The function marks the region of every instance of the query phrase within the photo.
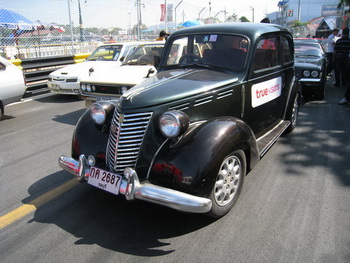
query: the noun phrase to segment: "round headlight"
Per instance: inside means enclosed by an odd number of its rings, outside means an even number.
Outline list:
[[[159,125],[161,133],[166,137],[171,139],[181,135],[186,131],[189,125],[189,118],[185,113],[178,111],[170,111],[168,112],[164,112],[159,119]]]
[[[96,88],[93,84],[91,87],[92,91],[94,91],[95,93],[96,89]]]
[[[318,77],[319,74],[317,70],[313,70],[311,73],[311,76],[314,78]]]
[[[81,84],[81,89],[82,91],[86,91],[86,85],[85,84]]]
[[[86,90],[89,92],[91,92],[91,88],[90,84],[87,84],[86,86]]]
[[[94,103],[90,108],[90,114],[92,118],[96,124],[101,125],[105,122],[106,118],[106,112],[104,108],[98,103]]]
[[[310,71],[309,70],[305,70],[304,72],[303,70],[303,76],[305,77],[309,77],[310,75]]]

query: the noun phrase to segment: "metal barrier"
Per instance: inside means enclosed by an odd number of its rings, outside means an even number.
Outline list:
[[[48,75],[52,72],[58,69],[71,64],[79,63],[85,60],[91,53],[85,53],[83,54],[57,56],[38,58],[21,59],[9,60],[16,66],[23,70],[24,75],[26,82],[27,89],[26,90],[26,96],[36,93],[48,91],[47,83]]]

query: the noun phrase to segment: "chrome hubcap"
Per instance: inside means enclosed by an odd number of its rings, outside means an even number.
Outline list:
[[[241,163],[239,159],[235,156],[230,156],[226,159],[225,159],[220,168],[219,172],[214,188],[215,201],[219,206],[223,206],[229,203],[233,199],[237,192],[241,181],[242,171]]]

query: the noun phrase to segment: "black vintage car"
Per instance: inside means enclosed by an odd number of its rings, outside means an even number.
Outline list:
[[[317,39],[294,39],[295,55],[295,75],[299,80],[303,90],[302,94],[306,96],[308,95],[313,96],[317,99],[323,99],[325,95],[325,89],[327,77],[327,72],[328,62],[323,46],[319,43]]]
[[[137,85],[125,93],[116,101],[103,101],[94,103],[78,122],[73,136],[71,157],[63,156],[59,158],[60,166],[78,177],[79,181],[85,181],[94,186],[117,195],[125,195],[127,200],[137,199],[151,202],[186,212],[205,213],[213,217],[220,217],[227,213],[237,200],[242,188],[245,176],[257,163],[282,133],[290,133],[295,127],[301,98],[299,81],[294,77],[294,51],[292,35],[284,28],[276,25],[248,23],[228,23],[207,25],[178,30],[169,37],[163,50],[157,74]],[[186,49],[180,55],[174,45],[186,42]]]

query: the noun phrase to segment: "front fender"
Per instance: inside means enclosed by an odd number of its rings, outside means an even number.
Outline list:
[[[252,131],[247,124],[237,118],[229,117],[219,117],[193,127],[176,142],[169,140],[162,146],[155,158],[149,173],[149,182],[204,197],[208,197],[213,186],[221,163],[228,154],[238,149],[242,149],[246,154],[248,169],[253,167],[259,161],[258,150],[255,137]]]
[[[91,155],[95,157],[96,161],[96,166],[103,167],[105,164],[106,148],[109,136],[110,127],[110,123],[113,115],[115,106],[110,103],[100,102],[98,103],[103,104],[107,114],[106,122],[102,125],[97,125],[93,120],[90,115],[90,110],[87,110],[81,117],[78,121],[75,130],[73,134],[72,143],[72,158],[78,160],[80,155],[83,154],[87,156]]]

